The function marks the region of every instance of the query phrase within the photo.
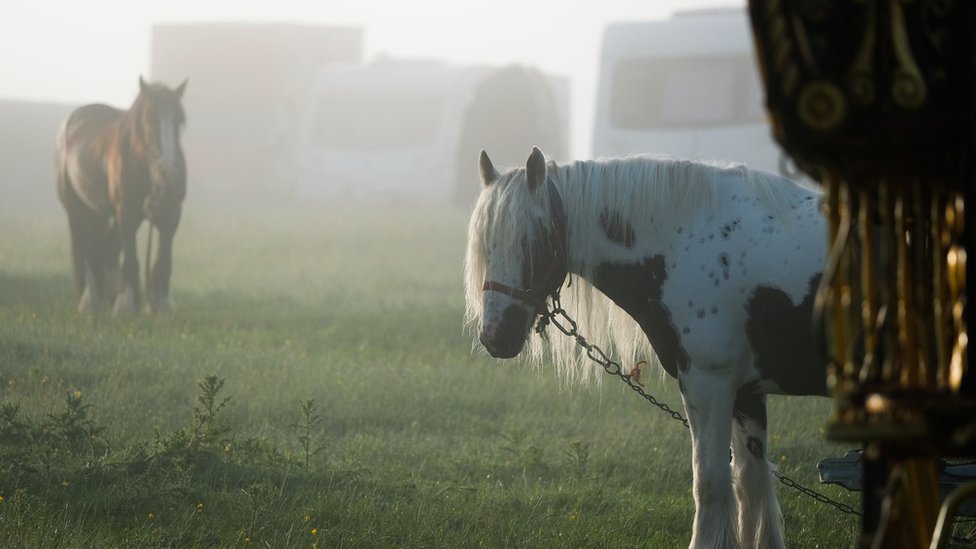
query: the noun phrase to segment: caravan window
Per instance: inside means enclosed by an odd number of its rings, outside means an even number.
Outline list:
[[[344,93],[332,92],[321,96],[313,125],[311,138],[314,143],[328,148],[347,149],[384,149],[417,146],[431,143],[436,137],[444,105],[440,96],[417,94],[390,94],[370,92],[362,93]]]
[[[762,122],[762,109],[758,78],[750,58],[746,56],[723,56],[719,57],[657,58],[626,58],[619,61],[613,70],[610,111],[611,121],[615,126],[623,128],[672,128],[718,126]]]

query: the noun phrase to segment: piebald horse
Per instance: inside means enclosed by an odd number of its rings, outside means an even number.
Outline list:
[[[817,192],[776,175],[746,169],[742,165],[716,166],[683,160],[646,157],[548,164],[542,152],[534,147],[525,167],[498,171],[483,151],[479,160],[482,189],[470,219],[465,265],[466,318],[491,356],[498,358],[515,358],[529,342],[527,354],[536,361],[552,360],[563,375],[584,382],[596,370],[576,348],[574,338],[530,337],[532,325],[548,299],[569,273],[573,282],[562,291],[562,306],[580,322],[580,332],[595,343],[610,343],[623,364],[638,364],[641,359],[656,357],[666,373],[678,381],[692,436],[693,494],[696,503],[691,548],[783,548],[783,526],[767,452],[766,394],[825,395],[826,373],[812,334],[812,308],[825,257],[826,231]]]
[[[67,213],[70,231],[75,283],[80,296],[78,311],[89,312],[111,304],[116,315],[139,311],[141,303],[136,237],[137,230],[146,218],[159,231],[157,259],[151,271],[148,267],[149,253],[147,249],[146,292],[151,313],[171,310],[170,281],[172,266],[172,246],[186,192],[186,164],[180,142],[180,135],[186,117],[180,101],[186,87],[186,81],[173,90],[159,83],[147,83],[139,77],[140,92],[129,109],[125,111],[101,104],[85,105],[73,111],[61,127],[58,138],[56,167],[59,197]],[[119,268],[120,252],[122,256],[121,272]]]

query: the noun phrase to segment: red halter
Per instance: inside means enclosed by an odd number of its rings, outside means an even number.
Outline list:
[[[533,277],[530,288],[514,288],[498,282],[486,280],[483,286],[483,291],[491,291],[498,292],[533,306],[536,312],[545,312],[545,300],[551,295],[556,295],[568,273],[566,258],[566,237],[565,228],[566,218],[560,195],[551,179],[547,179],[547,190],[550,201],[550,242],[552,246],[552,254],[548,266],[539,277]]]

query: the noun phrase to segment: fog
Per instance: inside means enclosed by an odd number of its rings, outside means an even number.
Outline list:
[[[413,178],[427,194],[421,198],[464,206],[471,202],[476,152],[485,147],[501,165],[521,162],[532,145],[540,145],[550,158],[564,160],[637,152],[681,153],[644,141],[655,150],[603,147],[597,141],[601,46],[612,23],[667,20],[675,11],[744,6],[744,0],[617,0],[576,5],[546,0],[471,3],[431,0],[406,3],[376,0],[327,2],[281,1],[148,2],[42,0],[6,8],[0,24],[0,66],[5,67],[0,86],[0,187],[26,204],[55,205],[51,159],[58,124],[74,106],[96,101],[126,108],[137,94],[139,74],[174,86],[190,78],[184,101],[188,122],[183,141],[190,167],[192,196],[202,201],[215,196],[259,197],[270,187],[298,200],[319,200],[335,195],[402,201],[404,167],[418,168]],[[638,75],[630,81],[633,96],[648,91]],[[758,112],[753,97],[742,109]],[[693,113],[725,109],[721,104]]]

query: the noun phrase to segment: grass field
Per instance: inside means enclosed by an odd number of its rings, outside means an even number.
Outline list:
[[[216,213],[189,209],[177,237],[173,283],[177,312],[162,318],[79,317],[70,278],[66,226],[61,214],[4,214],[0,226],[0,547],[682,547],[688,544],[693,511],[689,436],[685,429],[611,380],[587,387],[565,387],[547,370],[535,370],[472,352],[471,338],[462,331],[461,265],[466,218],[458,212],[317,209],[308,207],[265,213],[249,207]],[[770,455],[784,474],[855,507],[859,495],[817,484],[816,461],[847,450],[823,440],[827,400],[773,397],[770,403]],[[779,486],[790,547],[853,547],[857,519]],[[652,379],[647,390],[676,407],[681,404],[673,381]]]

